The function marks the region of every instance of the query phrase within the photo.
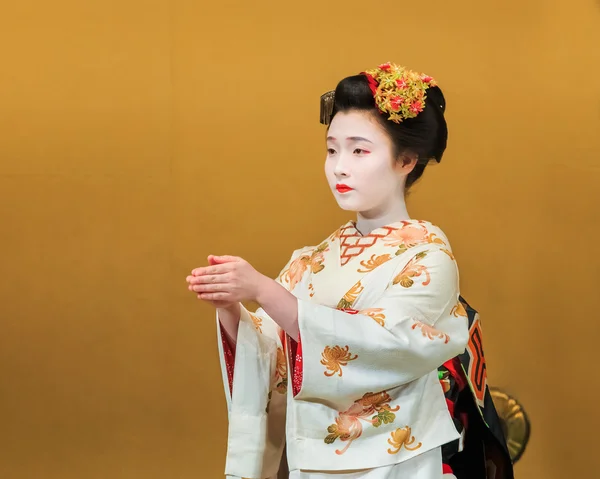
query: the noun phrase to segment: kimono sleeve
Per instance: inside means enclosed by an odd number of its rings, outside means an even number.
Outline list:
[[[228,430],[228,440],[225,473],[228,477],[241,477],[264,478],[276,475],[280,464],[285,441],[285,431],[287,399],[287,366],[284,348],[284,334],[277,324],[261,309],[253,313],[241,306],[241,314],[235,347],[228,343],[217,316],[218,342],[224,386],[227,400],[229,425]]]
[[[282,329],[271,319],[261,307],[255,312],[249,311],[241,304],[240,328],[236,340],[236,344],[231,344],[228,340],[217,314],[217,341],[221,365],[222,376],[228,407],[230,409],[234,384],[234,373],[238,362],[236,358],[240,355],[237,350],[237,343],[252,344],[259,356],[269,356],[275,349],[279,361],[275,376],[277,383],[273,386],[280,391],[284,390],[283,384],[287,384],[287,379],[282,382],[281,378],[286,378],[285,364],[282,364],[285,339]],[[290,292],[298,282],[298,268],[293,266],[297,260],[308,248],[295,250],[290,259],[275,280]]]
[[[459,278],[456,263],[449,253],[440,249],[423,251],[398,264],[384,292],[373,303],[354,310],[339,310],[299,299],[298,313],[303,362],[302,384],[298,395],[305,399],[323,399],[341,397],[360,397],[367,391],[383,391],[406,384],[435,370],[446,361],[463,352],[468,340],[468,323],[459,306]]]
[[[252,313],[242,308],[234,359],[233,380],[228,399],[228,440],[225,473],[231,476],[261,478],[275,475],[279,467],[285,442],[285,435],[287,368],[280,335],[277,326],[262,310]]]

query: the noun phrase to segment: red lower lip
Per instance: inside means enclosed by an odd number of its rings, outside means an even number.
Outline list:
[[[353,190],[352,189],[352,188],[345,186],[338,186],[337,185],[336,190],[341,193],[345,193]]]

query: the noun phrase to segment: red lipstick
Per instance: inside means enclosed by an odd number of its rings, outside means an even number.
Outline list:
[[[337,184],[336,186],[336,190],[340,193],[346,193],[353,190],[352,188],[344,184]]]

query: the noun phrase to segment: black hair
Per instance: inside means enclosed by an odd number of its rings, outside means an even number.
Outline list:
[[[348,77],[340,81],[335,90],[334,103],[331,118],[340,112],[350,111],[354,110],[372,112],[374,116],[388,134],[394,146],[395,159],[405,155],[415,155],[418,163],[407,177],[405,188],[410,188],[422,175],[429,161],[434,160],[439,163],[446,148],[448,133],[444,113],[446,105],[442,91],[438,86],[427,89],[424,109],[414,118],[406,119],[400,123],[396,123],[387,119],[386,115],[381,113],[377,107],[366,76],[362,74]]]

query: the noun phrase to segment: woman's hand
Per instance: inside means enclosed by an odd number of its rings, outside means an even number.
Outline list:
[[[263,275],[257,271],[247,262],[241,258],[232,256],[208,256],[209,266],[195,269],[186,279],[189,284],[189,289],[197,294],[199,298],[211,303],[220,309],[226,310],[226,314],[219,314],[221,324],[225,327],[230,338],[236,339],[239,319],[239,302],[252,301],[259,303],[265,312],[288,334],[296,340],[299,336],[298,321],[298,303],[296,297],[277,282]]]
[[[189,284],[189,289],[197,294],[198,298],[210,302],[218,308],[226,308],[234,303],[249,301],[256,301],[261,285],[264,281],[265,277],[257,271],[246,261],[241,258],[233,256],[212,256],[208,256],[209,266],[194,269],[186,279]]]
[[[224,259],[229,257],[216,257],[211,255],[208,258],[209,267],[197,268],[193,270],[191,275],[185,279],[189,284],[188,289],[196,293],[199,298],[209,303],[217,309],[219,320],[224,330],[225,336],[231,346],[235,347],[237,340],[237,334],[241,310],[241,306],[239,300],[231,299],[228,295],[227,299],[222,299],[223,295],[227,293],[227,281],[235,278],[236,274],[225,276],[232,270],[237,270],[237,268],[229,267],[223,267]]]

